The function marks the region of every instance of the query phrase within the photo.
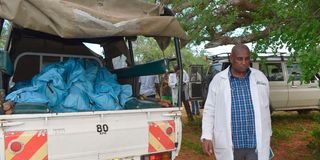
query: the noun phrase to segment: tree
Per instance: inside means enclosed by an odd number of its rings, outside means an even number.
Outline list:
[[[146,62],[164,58],[174,58],[175,56],[175,48],[173,43],[170,43],[170,44],[167,49],[163,51],[159,48],[156,42],[153,38],[148,38],[140,36],[139,36],[136,41],[133,42],[134,54],[136,63],[144,63]],[[197,52],[193,50],[191,45],[181,48],[181,52],[183,61],[182,60],[185,70],[187,70],[189,65],[192,64],[200,64],[204,65],[206,64],[204,51],[199,53],[200,54],[194,53]]]
[[[298,56],[298,61],[300,64],[300,65],[302,72],[301,78],[306,82],[308,82],[314,79],[315,78],[314,76],[315,74],[318,79],[320,78],[319,72],[320,66],[320,48],[316,48],[316,49],[306,52],[300,52]]]
[[[265,52],[267,48],[272,48],[275,54],[279,48],[286,46],[293,56],[300,57],[308,53],[310,56],[319,45],[320,41],[320,0],[307,0],[303,1],[299,0],[187,0],[160,0],[160,3],[166,5],[174,11],[180,20],[190,38],[191,43],[196,44],[205,43],[205,48],[211,48],[223,45],[253,42],[255,45],[254,52]],[[315,62],[306,62],[310,66]],[[316,68],[316,73],[320,72],[320,68]]]
[[[4,23],[3,27],[1,31],[0,42],[0,48],[4,48],[4,46],[8,37],[9,26],[8,23]]]
[[[280,47],[284,44],[295,51],[308,49],[318,45],[320,40],[319,34],[320,32],[320,1],[316,0],[307,0],[303,1],[299,0],[239,0],[191,0],[187,1],[183,0],[161,0],[162,3],[171,7],[178,17],[189,35],[192,42],[198,44],[204,42],[206,43],[205,47],[210,48],[228,44],[232,44],[254,42],[258,42],[258,48],[264,49],[270,45],[273,47]]]

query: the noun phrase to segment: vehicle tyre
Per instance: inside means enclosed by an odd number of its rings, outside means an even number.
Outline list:
[[[297,111],[299,115],[303,115],[308,114],[312,111],[310,110],[304,109],[306,110],[299,110]]]

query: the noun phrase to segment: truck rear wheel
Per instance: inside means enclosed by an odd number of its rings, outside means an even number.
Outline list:
[[[308,114],[312,111],[311,110],[305,109],[303,110],[299,110],[297,111],[299,115],[303,115]]]

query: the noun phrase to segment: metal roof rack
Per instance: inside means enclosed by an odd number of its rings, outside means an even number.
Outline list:
[[[258,53],[258,58],[259,57],[272,58],[276,57],[280,57],[282,62],[283,60],[284,62],[284,58],[290,57],[287,55],[289,53],[285,52],[276,52],[278,53],[270,52],[265,52],[263,53]],[[259,55],[260,54],[270,54],[266,56],[262,55]]]
[[[275,53],[271,52],[261,52],[263,53],[258,53],[258,59],[260,57],[270,58],[275,57],[280,57],[282,62],[283,61],[285,60],[283,59],[289,57],[287,52],[279,52]],[[214,62],[228,58],[228,61],[231,53],[229,52],[223,52],[225,53],[221,53],[207,57],[207,59],[212,60]],[[259,55],[260,54],[269,54],[267,55]]]

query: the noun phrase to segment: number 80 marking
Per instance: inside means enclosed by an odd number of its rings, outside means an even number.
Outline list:
[[[107,124],[98,124],[97,126],[96,124],[97,130],[97,132],[101,134],[106,134],[107,131],[108,133],[108,129],[109,129]]]

